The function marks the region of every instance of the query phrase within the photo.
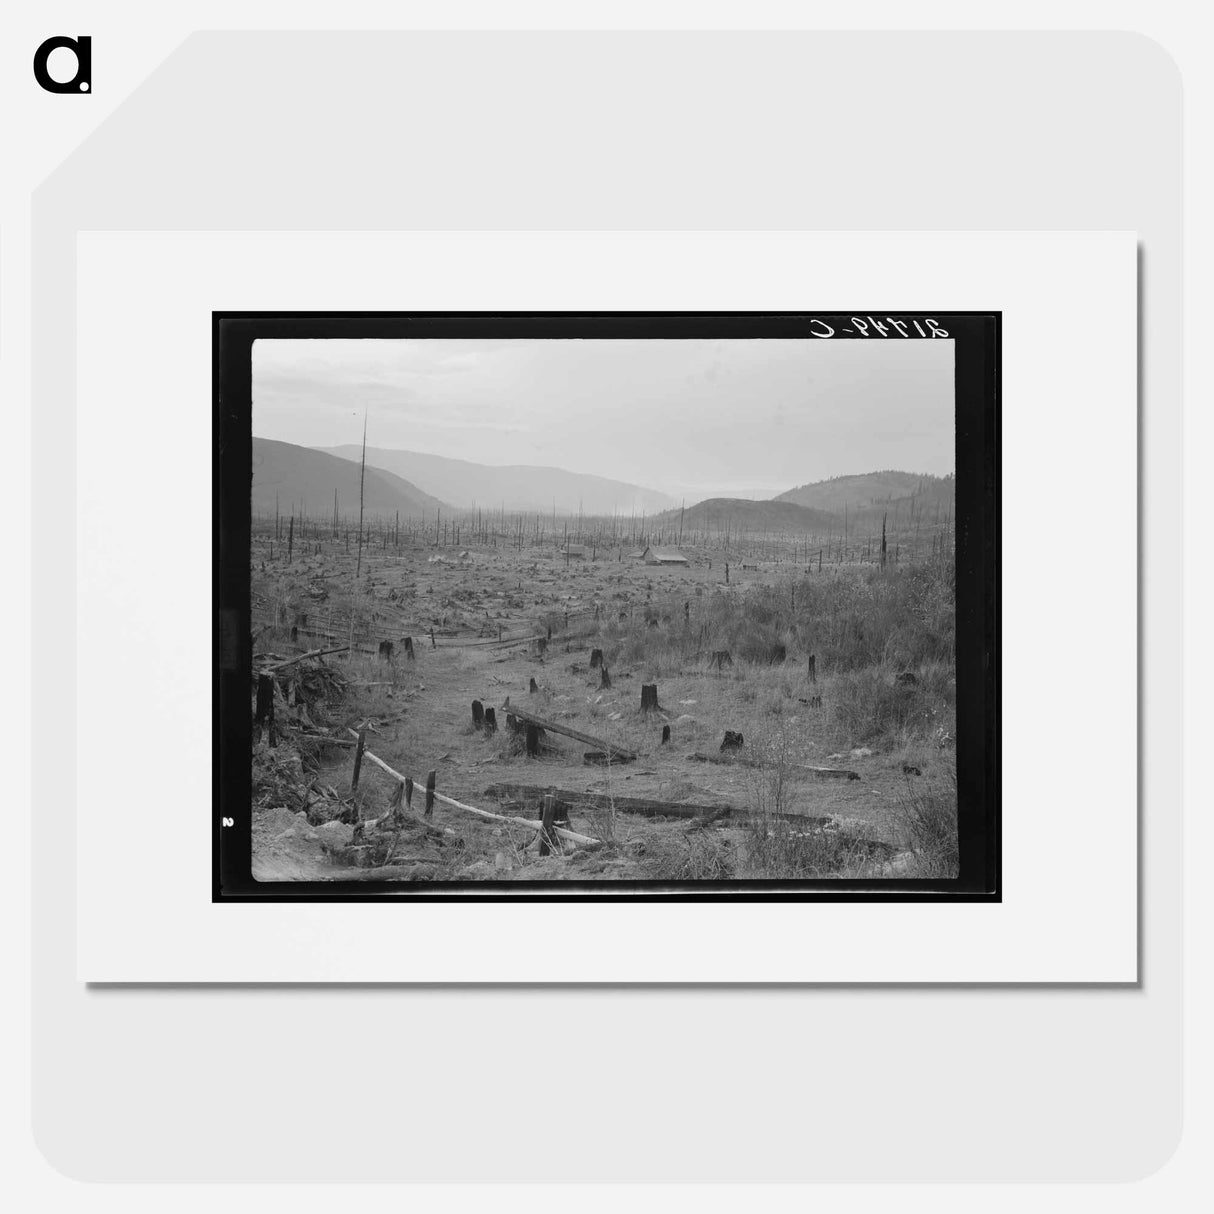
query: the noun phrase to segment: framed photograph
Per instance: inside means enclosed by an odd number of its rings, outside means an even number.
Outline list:
[[[999,900],[999,496],[1000,313],[872,310],[793,313],[214,313],[215,901],[269,899]]]

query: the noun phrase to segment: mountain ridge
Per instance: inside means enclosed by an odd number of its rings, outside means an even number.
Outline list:
[[[503,508],[508,512],[557,510],[561,514],[609,515],[613,513],[651,513],[674,505],[676,499],[659,491],[610,478],[543,465],[490,465],[402,449],[367,447],[367,466],[388,471],[464,511],[474,503],[488,510]],[[356,443],[314,449],[342,459],[357,459],[360,448]]]
[[[952,501],[955,475],[938,476],[903,472],[896,470],[882,470],[868,473],[842,475],[795,487],[775,496],[774,501],[785,501],[810,508],[830,511],[835,514],[858,512],[916,499],[927,501]]]
[[[664,511],[648,519],[648,525],[660,529],[680,527],[685,531],[742,532],[782,533],[794,536],[831,534],[838,528],[838,520],[834,514],[772,499],[712,498],[685,508]]]
[[[266,513],[277,508],[284,513],[298,506],[312,518],[332,518],[336,490],[339,514],[343,519],[358,518],[360,463],[294,444],[253,436],[251,498],[253,513]],[[403,518],[433,517],[438,510],[451,508],[400,476],[367,465],[362,504],[366,516],[394,516],[398,511]]]

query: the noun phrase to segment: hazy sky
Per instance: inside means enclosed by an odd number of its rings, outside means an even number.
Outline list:
[[[253,434],[312,447],[360,442],[364,409],[368,411],[367,445],[425,452],[482,463],[547,465],[611,477],[693,500],[716,495],[766,498],[797,485],[838,475],[888,469],[940,475],[954,470],[953,341],[944,339],[516,340],[256,340],[253,349]]]

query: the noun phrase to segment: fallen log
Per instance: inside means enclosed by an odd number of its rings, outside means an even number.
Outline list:
[[[527,643],[536,639],[531,633],[523,636],[481,639],[465,641],[445,641],[436,645],[437,648],[497,647],[507,647]]]
[[[597,751],[584,752],[583,763],[587,766],[609,766],[633,761],[607,752]]]
[[[326,881],[352,881],[377,882],[419,880],[424,881],[431,881],[436,867],[432,861],[419,860],[409,863],[396,863],[384,866],[366,867],[339,867],[327,868],[317,874],[317,880]]]
[[[607,794],[581,792],[505,782],[492,784],[483,794],[501,800],[515,800],[527,805],[541,805],[549,792],[554,792],[558,802],[570,808],[610,809],[613,805],[617,811],[650,816],[662,816],[684,818],[695,818],[731,811],[728,806],[665,802],[647,798],[613,797]]]
[[[765,765],[760,761],[752,759],[719,754],[707,754],[696,752],[687,756],[689,760],[731,766],[741,766],[751,768],[761,768]],[[851,770],[807,765],[789,764],[791,770],[807,772],[822,778],[844,778],[850,780],[861,780],[860,773]]]
[[[544,798],[550,792],[554,794],[558,805],[571,809],[613,810],[639,816],[738,821],[760,816],[784,819],[819,827],[829,822],[829,818],[791,813],[756,815],[749,811],[727,804],[710,805],[687,802],[677,803],[648,798],[615,796],[610,794],[567,790],[505,782],[491,785],[484,795],[502,800],[514,800],[526,805],[543,804]]]
[[[262,672],[267,673],[277,671],[303,660],[347,651],[351,647],[348,645],[327,649],[319,649],[307,652],[264,668]]]
[[[552,732],[558,733],[612,754],[626,761],[634,761],[637,757],[636,753],[614,744],[562,724],[553,723],[509,704],[509,711],[521,721]]]
[[[539,820],[533,820],[495,813],[466,804],[434,791],[430,793],[428,789],[428,795],[432,795],[433,800],[486,819],[504,822],[537,830],[542,830],[544,824]],[[403,785],[406,778],[369,750],[365,750],[362,757],[377,766]],[[599,843],[597,839],[579,833],[564,827],[552,827],[556,834],[573,842],[588,844]],[[367,825],[375,825],[377,821]]]

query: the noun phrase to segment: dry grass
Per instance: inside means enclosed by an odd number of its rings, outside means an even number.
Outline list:
[[[908,777],[898,803],[898,813],[907,846],[915,855],[915,878],[952,879],[959,873],[959,847],[957,829],[958,792],[955,762],[949,757],[940,763],[937,772],[925,778]]]
[[[947,868],[950,829],[955,857],[955,783],[930,779],[949,751],[955,726],[950,567],[841,566],[820,573],[785,566],[723,585],[719,567],[657,572],[606,560],[565,568],[542,555],[478,550],[470,568],[430,564],[428,548],[393,556],[368,555],[356,588],[333,555],[271,567],[257,580],[260,620],[269,622],[256,647],[289,655],[321,642],[288,637],[293,613],[307,610],[308,624],[345,642],[354,619],[363,644],[412,634],[419,651],[417,663],[359,653],[324,660],[346,683],[345,695],[314,714],[335,729],[370,718],[382,730],[369,743],[378,755],[416,779],[437,768],[440,789],[477,805],[486,786],[501,779],[607,792],[606,807],[582,813],[576,828],[604,841],[585,858],[536,862],[524,836],[508,839],[460,818],[451,819],[468,841],[468,856],[508,858],[514,878],[566,864],[573,880],[584,863],[605,880],[626,875],[671,880],[872,874],[877,861],[862,824],[826,831],[804,829],[775,815],[787,812],[864,819],[870,832],[890,841],[905,836],[926,868]],[[529,760],[505,724],[505,695],[516,705],[638,752],[636,764],[593,770],[581,766],[581,744],[560,738],[542,761]],[[688,830],[685,822],[648,820],[615,812],[612,794],[731,805],[754,814],[752,828]],[[443,645],[442,629],[466,628],[465,637],[546,632],[553,634],[543,657],[536,647],[461,650]],[[743,733],[751,769],[688,762],[690,751],[716,753],[725,728]],[[863,781],[814,780],[799,769],[811,765],[861,767]],[[472,729],[471,699],[496,707],[499,729],[493,739]],[[657,682],[663,715],[640,713],[641,684]],[[340,784],[350,757],[331,751],[322,753],[328,780]],[[588,652],[601,647],[614,685],[602,691]],[[363,769],[372,803],[387,799],[391,782]],[[709,666],[715,649],[731,650],[734,664],[721,671]],[[267,771],[263,796],[286,800]],[[902,765],[924,770],[924,781],[903,781]],[[807,657],[816,654],[817,682],[808,679]],[[848,750],[871,747],[872,757],[851,759]],[[430,624],[440,631],[438,652],[430,649]],[[665,722],[673,731],[668,748],[658,741]],[[915,684],[896,681],[905,670],[915,671]],[[527,694],[531,676],[541,691]]]

